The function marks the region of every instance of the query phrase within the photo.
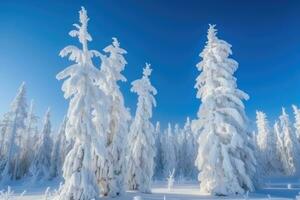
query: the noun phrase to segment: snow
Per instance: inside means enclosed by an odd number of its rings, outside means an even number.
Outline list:
[[[148,194],[141,193],[134,191],[127,191],[123,196],[114,198],[104,198],[110,200],[133,200],[134,197],[140,196],[144,200],[163,200],[165,195],[166,200],[188,200],[211,199],[245,199],[245,195],[222,197],[217,197],[202,195],[200,193],[199,186],[198,182],[185,182],[175,183],[173,189],[169,192],[166,181],[153,182],[152,193]],[[268,199],[268,195],[273,199],[279,200],[288,199],[294,199],[296,195],[300,192],[300,182],[299,178],[295,177],[279,177],[275,178],[271,178],[265,179],[265,187],[262,189],[260,189],[253,193],[249,193],[248,199],[255,199],[259,200]],[[59,185],[59,180],[55,180],[53,181],[49,181],[42,184],[36,185],[29,185],[25,182],[14,182],[11,188],[14,192],[12,200],[45,200],[45,192],[49,186],[50,188],[50,195],[49,200],[52,200],[55,196],[55,191]],[[19,197],[25,189],[26,191],[23,197]],[[291,189],[287,189],[289,184],[291,185]],[[1,191],[5,188],[0,188]]]

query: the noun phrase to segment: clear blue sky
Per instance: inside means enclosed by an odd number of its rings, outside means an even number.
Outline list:
[[[247,92],[251,98],[246,104],[248,116],[253,120],[256,109],[265,110],[272,120],[279,114],[281,106],[286,106],[291,113],[290,104],[300,104],[300,1],[274,0],[254,0],[250,1],[226,0],[195,1],[186,0],[182,1],[129,0],[109,1],[105,0],[91,1],[30,1],[1,1],[0,5],[0,113],[6,112],[21,82],[26,80],[28,92],[28,98],[35,100],[38,115],[42,116],[48,105],[53,109],[53,119],[56,124],[61,120],[67,108],[67,102],[63,98],[61,89],[62,82],[55,80],[55,75],[70,63],[58,56],[59,51],[68,44],[78,44],[76,40],[69,37],[68,32],[72,29],[72,24],[78,21],[78,11],[81,6],[85,6],[90,17],[89,30],[94,40],[89,47],[100,50],[111,42],[111,37],[117,37],[122,45],[128,52],[127,58],[128,64],[124,72],[129,82],[120,84],[125,98],[126,104],[134,114],[137,97],[129,92],[130,82],[140,77],[144,62],[151,62],[154,70],[152,80],[158,91],[157,99],[158,105],[154,112],[154,120],[177,122],[182,123],[187,116],[195,117],[200,103],[195,97],[196,92],[194,88],[195,79],[198,74],[195,65],[199,60],[198,56],[205,44],[207,27],[209,23],[217,24],[220,37],[233,45],[233,58],[238,61],[240,65],[237,74],[239,88]]]

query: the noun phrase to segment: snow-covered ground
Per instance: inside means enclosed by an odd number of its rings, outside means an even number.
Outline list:
[[[114,198],[114,200],[133,200],[137,196],[141,196],[143,200],[164,200],[164,195],[166,200],[187,200],[210,199],[245,199],[245,196],[227,197],[212,197],[199,194],[199,187],[197,182],[188,182],[176,183],[171,191],[168,191],[166,182],[155,182],[152,190],[152,194],[141,194],[136,192],[130,191],[126,192],[123,196],[118,198]],[[257,190],[255,193],[250,193],[248,198],[261,199],[295,199],[296,195],[300,192],[300,178],[273,178],[265,181],[266,186],[262,189]],[[9,200],[45,200],[45,192],[48,186],[50,189],[50,195],[48,199],[49,200],[53,199],[53,195],[58,187],[60,181],[54,181],[50,182],[45,182],[41,184],[33,185],[23,182],[18,182],[14,183],[11,187],[15,194]],[[25,189],[26,192],[24,196],[20,197],[20,195]],[[108,198],[105,199],[109,200]]]

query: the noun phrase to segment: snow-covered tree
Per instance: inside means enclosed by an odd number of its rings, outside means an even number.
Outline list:
[[[50,113],[50,109],[48,109],[45,115],[42,129],[38,143],[36,152],[35,157],[30,167],[30,173],[32,177],[32,179],[35,183],[35,181],[46,180],[50,178],[51,155],[52,147],[52,142],[51,137],[50,135],[52,130],[51,128]]]
[[[67,119],[68,118],[64,117],[62,124],[61,124],[53,146],[51,156],[51,161],[50,176],[51,178],[59,176],[63,175],[62,174],[62,169],[63,163],[68,152],[70,145],[66,140],[65,131],[66,129]]]
[[[128,138],[128,144],[130,144],[128,153],[127,174],[128,187],[132,190],[138,190],[142,192],[147,193],[151,192],[151,182],[154,170],[155,144],[155,130],[150,120],[152,116],[152,107],[157,105],[154,97],[157,93],[156,89],[152,85],[150,81],[149,76],[151,75],[152,69],[150,68],[150,64],[146,63],[146,66],[143,70],[143,78],[133,81],[131,91],[138,94],[138,100],[136,114],[134,119],[130,127],[130,130]]]
[[[121,48],[117,38],[113,38],[113,43],[105,48],[103,51],[109,55],[101,56],[102,62],[101,67],[101,71],[105,78],[98,80],[99,88],[108,96],[109,100],[106,105],[108,111],[107,115],[109,116],[108,128],[106,131],[106,149],[108,152],[104,165],[97,169],[97,179],[100,186],[102,195],[114,197],[121,194],[124,190],[125,168],[124,169],[125,161],[125,154],[124,141],[127,137],[128,131],[128,123],[131,118],[130,114],[124,103],[124,99],[118,84],[119,81],[126,81],[126,78],[121,73],[124,69],[127,63],[123,55],[127,52]]]
[[[179,162],[179,166],[176,168],[180,168],[180,172],[181,171],[183,176],[188,179],[192,179],[196,176],[197,170],[194,164],[196,159],[197,148],[197,144],[191,129],[191,123],[189,117],[188,117],[182,130],[182,140],[180,144],[180,155],[178,156],[180,160]]]
[[[277,170],[278,170],[280,174],[286,174],[284,167],[285,164],[282,163],[287,163],[287,161],[286,159],[283,141],[283,137],[281,128],[278,121],[276,121],[274,125],[274,133],[276,136],[276,152],[277,156],[276,156],[279,160],[279,162],[277,166]]]
[[[160,122],[157,122],[155,128],[155,147],[156,145],[155,151],[156,149],[155,155],[155,159],[154,165],[155,163],[154,177],[157,178],[161,178],[163,174],[162,173],[163,166],[162,157],[162,148],[161,135]]]
[[[259,152],[258,157],[259,155],[259,159],[260,165],[259,164],[260,169],[259,170],[261,175],[265,176],[266,175],[276,174],[277,172],[278,161],[276,151],[276,138],[274,134],[270,129],[266,114],[265,113],[260,111],[256,111],[257,136],[257,145]]]
[[[200,55],[202,61],[196,65],[201,74],[196,79],[197,98],[201,99],[202,103],[198,112],[198,119],[193,122],[199,135],[198,141],[199,145],[198,154],[196,161],[196,165],[200,172],[198,178],[200,182],[200,188],[201,192],[217,195],[221,195],[242,194],[247,191],[254,191],[254,185],[252,179],[255,173],[255,166],[256,162],[252,148],[250,146],[250,142],[249,134],[247,130],[247,121],[242,100],[246,100],[249,98],[247,94],[237,88],[236,78],[233,75],[238,67],[238,62],[228,57],[232,54],[231,45],[217,37],[217,31],[214,25],[210,25],[207,36],[208,40],[204,49]]]
[[[10,118],[9,113],[5,113],[2,117],[0,123],[0,175],[3,168],[4,166],[1,165],[5,165],[6,151],[6,139],[7,141],[6,134],[9,127],[10,122]]]
[[[82,45],[82,49],[75,46],[67,46],[60,52],[60,56],[64,57],[69,55],[69,59],[75,63],[64,70],[57,75],[58,80],[66,79],[63,84],[62,88],[65,98],[70,100],[67,117],[65,133],[68,141],[72,140],[74,144],[66,157],[63,167],[63,176],[65,181],[60,191],[58,200],[84,200],[99,199],[100,194],[95,175],[95,170],[93,167],[92,162],[97,154],[100,163],[105,155],[104,140],[99,132],[97,131],[94,123],[97,122],[99,126],[106,128],[104,124],[100,124],[100,122],[106,114],[102,109],[105,96],[95,84],[101,74],[94,66],[92,62],[92,57],[101,55],[98,51],[88,49],[88,42],[93,39],[87,30],[88,20],[87,12],[83,7],[80,11],[80,25],[74,24],[77,30],[72,30],[69,34],[73,37],[78,37],[79,41]],[[95,116],[97,116],[97,120],[93,120]]]
[[[22,135],[23,137],[21,146],[22,152],[21,150],[20,161],[22,164],[22,172],[20,172],[24,175],[28,174],[31,163],[33,161],[36,148],[35,148],[37,143],[34,137],[37,132],[38,132],[37,123],[38,117],[35,115],[34,110],[34,101],[32,100],[30,104],[30,105],[27,117],[25,123],[25,129],[23,134]]]
[[[182,178],[183,176],[180,164],[181,155],[182,149],[181,149],[184,138],[184,136],[183,132],[179,126],[179,125],[177,122],[174,126],[173,135],[174,141],[173,139],[174,144],[176,161],[176,165],[175,168],[176,168],[174,176],[179,176],[179,174]]]
[[[22,151],[21,146],[23,137],[22,134],[24,134],[26,125],[25,126],[27,115],[27,109],[26,94],[25,83],[22,83],[16,96],[11,105],[11,109],[9,113],[7,113],[7,119],[5,127],[5,134],[3,151],[5,156],[1,162],[1,173],[0,178],[3,184],[7,181],[21,178],[25,174],[22,174],[23,163],[20,162],[21,152]]]
[[[163,174],[165,178],[169,176],[170,171],[174,170],[173,169],[177,170],[176,168],[177,164],[176,155],[175,144],[175,140],[174,135],[172,131],[172,127],[170,123],[168,123],[168,127],[167,130],[164,131],[164,134],[162,143],[163,155],[162,154],[163,162]]]
[[[292,105],[293,111],[294,111],[294,115],[295,119],[294,126],[296,133],[296,137],[297,135],[298,142],[300,142],[300,109],[297,109],[299,108],[295,105]]]
[[[174,132],[175,138],[176,136],[176,141],[175,145],[176,149],[176,158],[177,164],[176,163],[177,175],[181,179],[183,179],[185,176],[185,171],[186,163],[187,159],[185,154],[187,153],[186,145],[187,141],[186,134],[184,130],[180,128],[178,124],[175,124]]]
[[[296,171],[298,166],[298,153],[297,149],[298,143],[296,136],[292,129],[289,119],[289,117],[286,112],[284,108],[282,108],[282,113],[280,117],[279,116],[280,124],[280,130],[282,131],[283,143],[284,158],[283,161],[283,167],[286,175],[291,175],[295,174]]]

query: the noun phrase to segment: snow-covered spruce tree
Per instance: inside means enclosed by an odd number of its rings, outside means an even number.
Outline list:
[[[105,150],[102,137],[98,133],[94,124],[93,118],[97,113],[98,119],[102,119],[101,116],[108,113],[101,113],[99,109],[104,107],[103,104],[104,95],[95,84],[101,74],[94,66],[92,62],[92,57],[101,55],[96,51],[88,49],[88,42],[93,39],[87,31],[87,27],[89,19],[87,15],[87,11],[82,7],[80,11],[80,25],[74,24],[77,30],[72,30],[69,34],[73,37],[78,37],[79,41],[82,45],[82,49],[75,46],[67,46],[60,52],[60,56],[64,57],[69,55],[69,59],[75,63],[64,70],[57,75],[58,80],[66,79],[63,84],[62,88],[65,98],[70,100],[67,116],[66,128],[65,132],[68,141],[72,140],[74,144],[68,153],[64,162],[63,169],[63,177],[65,181],[59,193],[58,200],[84,200],[99,199],[100,194],[95,175],[95,170],[92,163],[96,154],[101,162],[102,157],[101,155],[105,154]]]
[[[9,113],[7,113],[8,119],[5,136],[4,153],[5,157],[1,164],[2,168],[0,179],[3,184],[10,180],[15,180],[20,178],[25,174],[21,174],[23,165],[20,161],[21,151],[24,149],[21,149],[22,139],[25,139],[22,135],[25,131],[25,123],[27,116],[27,109],[26,94],[25,83],[22,83],[20,87],[16,96],[11,105],[11,109]]]
[[[69,145],[66,140],[65,132],[67,121],[67,117],[64,117],[62,124],[61,124],[57,135],[54,142],[51,155],[51,159],[50,178],[59,177],[62,175],[62,166],[68,151]]]
[[[130,127],[130,131],[128,137],[128,144],[130,144],[128,153],[127,168],[127,183],[130,190],[138,190],[144,193],[151,193],[151,182],[154,170],[155,143],[154,128],[150,120],[152,116],[152,107],[157,105],[154,97],[157,93],[156,89],[152,85],[150,81],[149,76],[151,75],[152,69],[150,68],[150,64],[146,63],[146,66],[143,70],[143,78],[133,81],[131,91],[138,94],[138,100],[136,114],[134,119]]]
[[[267,176],[273,174],[277,174],[278,159],[276,152],[276,138],[274,134],[270,129],[266,114],[265,113],[260,111],[256,111],[257,136],[257,145],[259,153],[258,155],[258,159],[260,163],[259,168],[260,166],[260,175],[265,176]]]
[[[300,109],[297,109],[299,108],[295,105],[292,105],[293,111],[294,111],[294,115],[295,119],[294,126],[296,133],[296,137],[297,135],[298,142],[300,142]]]
[[[1,173],[6,162],[5,163],[6,153],[6,143],[7,141],[6,134],[9,127],[10,121],[9,113],[5,113],[2,117],[0,123],[0,175]],[[0,179],[1,181],[1,176]]]
[[[274,125],[274,133],[276,136],[276,156],[279,160],[279,162],[277,166],[277,169],[280,174],[286,174],[284,167],[284,163],[287,163],[287,157],[285,155],[283,140],[283,137],[281,128],[278,121],[276,121]]]
[[[160,122],[157,122],[155,128],[155,150],[156,150],[155,154],[154,165],[155,163],[154,178],[158,179],[162,177],[163,173],[162,171],[163,167],[162,154],[162,144],[161,139],[162,139],[161,135]]]
[[[34,182],[44,180],[46,180],[50,178],[50,174],[51,159],[52,143],[51,136],[50,136],[52,129],[51,131],[50,111],[49,107],[45,115],[42,129],[38,143],[36,153],[33,161],[30,167],[30,173],[32,177],[32,181]]]
[[[197,170],[194,164],[195,162],[197,150],[197,144],[194,136],[191,129],[191,123],[189,117],[186,120],[184,127],[182,131],[183,137],[180,147],[181,151],[181,155],[179,156],[181,159],[179,166],[180,167],[184,177],[188,179],[192,179],[196,178]]]
[[[35,152],[36,150],[37,141],[34,137],[38,130],[37,126],[37,122],[38,118],[35,114],[34,111],[34,102],[32,99],[31,101],[27,117],[25,123],[25,128],[24,137],[22,146],[23,150],[21,152],[20,158],[20,162],[23,163],[22,174],[28,174],[31,163],[33,161]]]
[[[182,166],[180,166],[180,162],[181,158],[180,158],[182,150],[182,145],[181,147],[183,140],[183,133],[177,122],[174,126],[173,136],[174,140],[175,155],[176,159],[176,164],[175,168],[176,168],[174,175],[175,176],[179,177],[183,179]]]
[[[199,146],[196,164],[200,172],[198,178],[200,182],[200,188],[201,192],[216,195],[223,195],[242,194],[247,191],[253,191],[254,187],[252,179],[255,173],[255,166],[256,162],[253,151],[250,147],[249,134],[247,131],[247,121],[242,100],[249,98],[247,94],[237,88],[236,79],[233,75],[238,67],[238,62],[228,57],[232,54],[231,45],[217,37],[217,31],[214,25],[210,25],[207,36],[208,40],[204,49],[200,55],[202,61],[196,65],[201,74],[196,79],[197,98],[201,99],[202,103],[198,112],[198,119],[192,122],[198,124],[193,127],[198,127],[195,131],[199,132],[199,136],[198,140]]]
[[[298,143],[296,136],[292,129],[289,119],[289,117],[286,112],[284,108],[282,108],[282,113],[280,117],[279,116],[280,124],[280,130],[282,131],[283,143],[284,158],[283,161],[283,167],[286,175],[291,175],[295,174],[298,166],[298,151],[297,147]]]
[[[130,114],[124,103],[124,99],[118,84],[119,81],[126,81],[126,78],[121,73],[124,69],[127,63],[123,55],[127,52],[121,48],[117,38],[113,38],[112,44],[108,46],[103,50],[109,55],[101,56],[102,62],[101,67],[101,71],[104,76],[104,80],[101,78],[98,82],[99,88],[108,96],[109,100],[106,105],[108,112],[107,114],[109,118],[108,127],[105,134],[106,148],[108,152],[104,165],[97,169],[97,179],[100,186],[102,195],[114,197],[121,194],[124,190],[125,168],[124,169],[125,159],[125,155],[124,142],[127,137],[128,131],[128,123],[131,118]]]
[[[186,163],[186,157],[185,153],[187,152],[186,146],[187,140],[184,130],[180,128],[178,124],[175,124],[174,133],[174,134],[176,138],[176,145],[175,143],[176,151],[176,159],[177,163],[176,165],[177,173],[176,173],[179,177],[180,179],[184,179],[185,175],[185,171]]]
[[[173,171],[173,169],[177,170],[176,167],[177,162],[176,160],[175,141],[175,139],[172,131],[172,127],[170,123],[168,123],[168,127],[164,132],[163,140],[162,144],[163,154],[163,175],[165,178],[169,176],[169,173]]]

